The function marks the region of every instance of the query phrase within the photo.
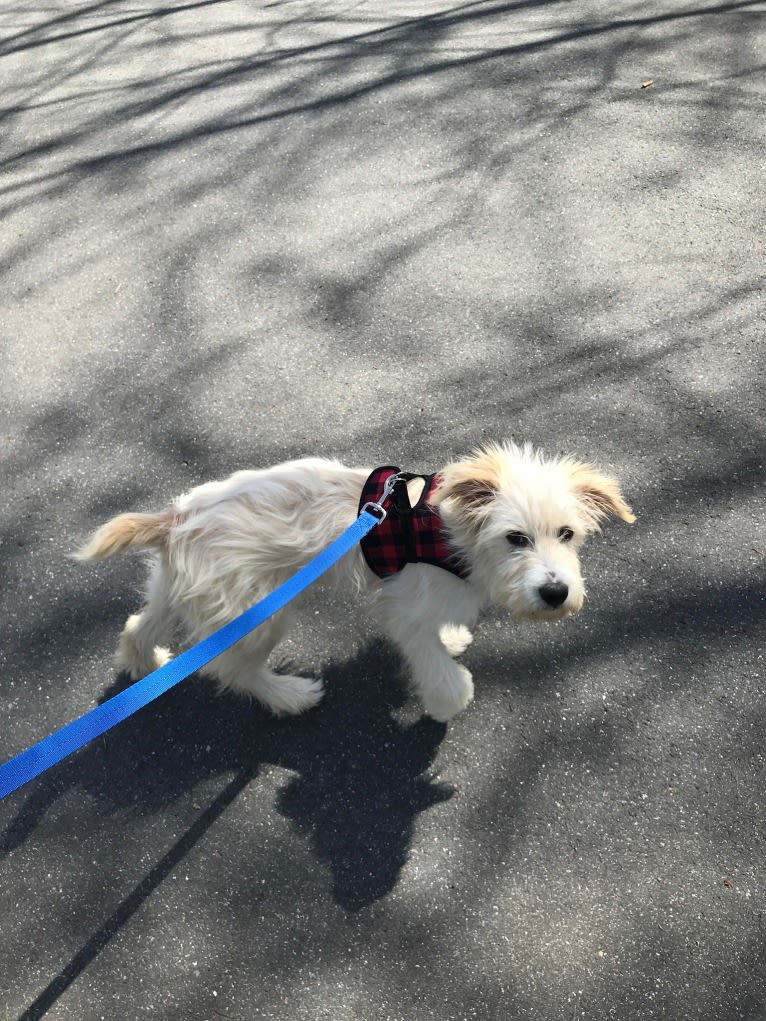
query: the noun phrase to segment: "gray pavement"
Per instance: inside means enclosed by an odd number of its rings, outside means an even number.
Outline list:
[[[490,614],[465,660],[478,681],[475,704],[447,728],[422,718],[395,655],[351,602],[315,592],[284,653],[299,671],[323,671],[329,691],[319,710],[296,721],[275,721],[196,678],[0,805],[0,1019],[395,1021],[766,1018],[766,761],[764,757],[764,204],[764,4],[745,2],[326,2],[57,0],[0,5],[0,278],[2,486],[0,490],[0,689],[5,709],[0,751],[3,760],[123,687],[109,658],[125,616],[139,605],[140,559],[83,567],[66,558],[92,527],[119,509],[154,509],[198,482],[305,453],[431,470],[485,438],[511,437],[590,458],[620,476],[639,522],[612,526],[584,554],[590,596],[580,617],[548,628]]]

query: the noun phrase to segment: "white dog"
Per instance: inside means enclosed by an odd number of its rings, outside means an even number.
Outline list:
[[[444,722],[466,707],[474,695],[471,673],[453,660],[472,640],[471,630],[483,605],[496,604],[523,618],[556,619],[579,611],[585,595],[577,554],[582,541],[611,513],[630,523],[635,519],[616,482],[590,466],[568,458],[548,460],[528,447],[489,445],[433,476],[397,476],[398,469],[352,469],[330,460],[302,459],[264,470],[237,472],[227,480],[200,485],[158,514],[123,514],[106,523],[76,555],[81,559],[103,559],[131,546],[156,550],[144,610],[128,619],[118,645],[117,662],[137,680],[171,658],[163,644],[180,625],[189,644],[200,640],[268,594],[331,543],[354,520],[362,503],[380,498],[384,482],[396,483],[386,497],[387,519],[327,575],[371,594],[382,626],[403,653],[426,712]],[[321,680],[273,673],[266,660],[291,623],[293,603],[213,661],[206,670],[227,687],[254,697],[277,714],[299,713],[315,705],[324,693]]]

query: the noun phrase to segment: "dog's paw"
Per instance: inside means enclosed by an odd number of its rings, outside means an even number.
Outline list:
[[[450,624],[446,624],[440,629],[439,636],[442,643],[451,656],[456,657],[463,653],[473,641],[473,636],[469,628],[464,625]]]
[[[133,681],[139,680],[168,663],[172,657],[170,650],[159,646],[147,647],[139,639],[138,633],[142,615],[137,614],[129,617],[120,638],[114,660],[118,670],[127,672]]]
[[[322,699],[324,692],[324,685],[321,679],[288,675],[271,674],[265,684],[262,678],[253,694],[276,716],[297,715],[315,707]]]
[[[171,652],[167,648],[156,646],[151,657],[144,660],[138,660],[134,658],[129,660],[123,658],[118,651],[115,662],[118,669],[127,671],[132,681],[137,681],[168,664],[173,659]]]
[[[428,693],[423,695],[423,700],[426,711],[432,718],[440,722],[446,722],[463,710],[473,700],[474,690],[472,675],[464,666],[454,664],[452,670],[441,677],[438,683],[429,685]]]

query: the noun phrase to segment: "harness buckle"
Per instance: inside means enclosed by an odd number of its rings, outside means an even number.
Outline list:
[[[386,518],[387,514],[385,510],[380,503],[371,502],[367,502],[360,509],[360,515],[366,512],[373,514],[373,516],[377,517],[380,524]]]

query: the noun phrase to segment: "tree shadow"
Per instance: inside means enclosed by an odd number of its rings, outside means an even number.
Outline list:
[[[762,483],[762,349],[744,352],[735,400],[694,389],[695,365],[738,332],[758,333],[751,315],[761,284],[711,260],[709,281],[660,322],[651,293],[638,301],[648,320],[625,335],[619,322],[633,296],[631,273],[589,287],[577,273],[583,238],[571,213],[568,162],[591,129],[642,114],[646,161],[601,179],[613,199],[623,184],[638,215],[649,198],[695,183],[701,159],[746,136],[757,95],[748,93],[746,34],[760,16],[749,2],[688,6],[659,14],[634,1],[609,18],[576,21],[564,3],[464,3],[422,18],[387,15],[371,26],[351,4],[342,14],[314,4],[225,5],[210,0],[136,12],[106,1],[52,16],[15,3],[4,12],[18,23],[0,50],[9,81],[4,97],[2,212],[24,216],[23,232],[10,220],[4,262],[12,300],[23,302],[28,287],[88,289],[118,240],[135,245],[126,265],[151,281],[125,313],[130,352],[96,348],[59,397],[25,412],[28,431],[7,462],[7,491],[19,496],[0,532],[10,610],[24,609],[5,646],[20,687],[65,672],[80,646],[90,649],[125,610],[106,582],[60,566],[44,575],[51,532],[67,550],[107,513],[157,503],[196,482],[305,453],[398,460],[425,469],[483,439],[513,433],[619,462],[640,518],[634,533],[607,537],[585,555],[610,576],[611,590],[596,579],[585,624],[484,656],[480,640],[471,652],[490,691],[461,726],[479,749],[502,689],[529,703],[530,748],[487,771],[486,797],[471,804],[483,849],[466,879],[471,909],[508,878],[497,862],[529,852],[525,823],[538,770],[575,763],[637,794],[636,779],[619,756],[651,710],[685,694],[702,662],[745,641],[758,648],[764,599],[760,571],[728,560],[761,540],[755,514],[712,555],[704,547],[731,508],[753,507]],[[446,742],[429,721],[403,724],[386,675],[398,671],[389,649],[375,644],[349,663],[330,666],[326,704],[306,719],[278,722],[193,680],[33,786],[5,834],[5,849],[21,848],[64,794],[77,793],[89,824],[119,830],[119,819],[169,814],[202,783],[221,790],[74,956],[27,1016],[39,1019],[246,789],[272,766],[291,771],[274,805],[328,873],[333,902],[356,916],[395,889],[424,811],[450,796],[431,771]],[[592,725],[560,729],[553,702],[547,729],[534,727],[554,680],[587,682],[604,657],[615,674],[604,681],[615,709]],[[738,67],[727,76],[710,69],[721,89],[668,80],[645,92],[625,82],[646,64],[673,67],[676,50],[714,35]],[[486,217],[507,220],[507,241],[494,242],[504,267],[479,293],[472,277],[461,293],[460,258],[480,258]],[[491,1017],[507,1016],[497,973],[477,978],[468,959],[452,988],[468,1014],[493,990]],[[345,366],[317,386],[318,397],[341,385],[348,416],[334,430],[324,402],[309,392],[325,361]],[[268,334],[285,307],[300,334],[300,372]],[[244,378],[252,396],[217,433],[214,386],[227,395]],[[557,256],[527,290],[514,280],[552,230]],[[366,392],[355,406],[352,383],[382,368],[381,422],[370,421]],[[624,976],[642,967],[637,945],[660,946],[647,921],[634,914]],[[733,727],[754,758],[763,710],[741,706]],[[441,323],[457,313],[478,342],[475,361],[461,361],[453,322],[442,346]],[[638,676],[635,703],[622,693],[621,665],[632,655],[632,666],[651,658],[658,676]],[[325,205],[342,218],[336,233],[318,217],[318,243],[301,247],[307,220]],[[390,380],[410,363],[424,381],[413,403]],[[230,340],[227,304],[243,293],[248,330]],[[666,544],[688,520],[682,570]],[[540,14],[531,37],[516,37],[516,12]],[[602,1000],[625,995],[626,1016],[641,1016],[615,975]],[[753,978],[734,967],[731,974],[751,1012]],[[369,179],[376,185],[361,199],[376,215],[359,217],[351,198]],[[224,267],[212,284],[195,274],[195,259]],[[284,428],[260,424],[282,402],[288,409]],[[284,904],[292,906],[299,877],[286,867]],[[704,762],[726,795],[729,781],[711,755]],[[659,949],[682,969],[682,947],[666,941]],[[27,608],[14,594],[40,588],[43,598]],[[197,300],[206,287],[215,292],[208,321]],[[122,563],[100,569],[123,582],[133,569]],[[407,904],[409,932],[431,939]],[[626,827],[654,828],[631,807]],[[580,860],[600,860],[597,833]],[[456,254],[423,267],[422,259],[454,247]],[[92,465],[90,484],[82,485],[76,461]],[[308,938],[323,936],[320,903]],[[760,760],[736,764],[758,780]],[[466,918],[445,920],[452,941]],[[27,710],[46,709],[33,687]],[[665,228],[655,224],[656,258]],[[155,268],[171,252],[169,272]]]

